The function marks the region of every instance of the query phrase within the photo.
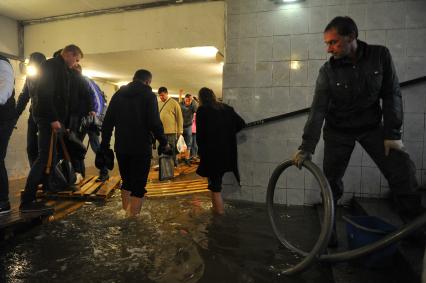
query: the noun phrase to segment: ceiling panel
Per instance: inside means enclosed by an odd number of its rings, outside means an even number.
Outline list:
[[[196,94],[200,88],[205,86],[213,89],[216,94],[221,98],[222,88],[222,75],[223,65],[220,61],[222,60],[221,56],[216,56],[215,52],[204,52],[205,48],[183,48],[181,49],[168,49],[141,51],[134,51],[100,54],[90,54],[84,57],[81,64],[85,72],[89,71],[94,77],[100,77],[106,80],[115,82],[124,81],[130,81],[134,73],[137,69],[147,69],[152,72],[153,76],[152,87],[156,89],[162,86],[166,86],[170,93],[178,93],[180,88],[186,92]]]
[[[48,17],[70,14],[89,11],[120,7],[133,5],[163,2],[169,2],[169,0],[70,0],[0,0],[0,15],[19,20],[25,20],[38,19]]]

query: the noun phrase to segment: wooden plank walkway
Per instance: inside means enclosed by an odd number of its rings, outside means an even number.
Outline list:
[[[153,183],[148,183],[146,187],[147,192],[146,197],[159,197],[174,196],[190,194],[197,193],[204,193],[209,191],[207,188],[208,184],[206,179],[195,179],[197,180],[174,181],[159,182]]]
[[[45,192],[42,190],[37,190],[37,197],[47,199],[75,199],[92,201],[93,200],[104,200],[110,197],[115,189],[119,187],[121,179],[119,176],[113,176],[108,180],[104,182],[96,182],[97,176],[88,176],[77,186],[78,190],[74,191],[70,190],[53,193],[54,192]]]

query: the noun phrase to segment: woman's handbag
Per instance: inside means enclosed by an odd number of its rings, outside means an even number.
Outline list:
[[[45,172],[47,176],[44,185],[45,190],[51,192],[57,192],[71,189],[74,184],[76,180],[76,175],[73,166],[72,166],[70,157],[66,147],[62,136],[59,137],[60,145],[62,149],[64,154],[64,158],[56,162],[57,158],[53,159],[53,151],[56,144],[56,134],[53,130],[52,132],[49,150],[48,160]]]

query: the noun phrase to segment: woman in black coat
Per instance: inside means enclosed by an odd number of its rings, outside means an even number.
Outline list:
[[[223,103],[218,102],[215,95],[211,89],[206,88],[202,88],[199,92],[200,105],[197,111],[196,118],[198,152],[200,157],[200,163],[196,174],[208,178],[208,189],[212,191],[212,199],[213,211],[218,214],[224,214],[224,208],[221,194],[222,186],[222,178],[225,172],[233,172],[239,182],[240,181],[237,163],[237,154],[236,133],[240,131],[245,125],[244,120],[235,112],[233,108]]]

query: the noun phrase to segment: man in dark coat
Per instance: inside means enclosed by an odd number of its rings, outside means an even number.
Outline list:
[[[75,45],[68,45],[63,49],[59,55],[46,61],[42,66],[37,88],[36,93],[32,100],[32,113],[38,129],[38,155],[30,170],[24,191],[21,198],[20,208],[21,212],[30,212],[46,210],[53,210],[41,202],[36,202],[36,195],[37,187],[42,181],[48,160],[50,141],[52,131],[59,133],[63,132],[63,127],[69,115],[70,91],[70,68],[77,64],[83,56],[81,49]],[[57,151],[53,150],[53,160],[55,157]]]
[[[40,71],[41,65],[47,60],[44,54],[37,52],[30,54],[29,63],[27,67],[27,75],[24,86],[22,92],[19,96],[17,101],[16,110],[18,118],[22,114],[26,107],[28,102],[33,99],[35,93]],[[29,107],[30,114],[28,118],[27,139],[27,152],[28,160],[31,167],[37,157],[38,152],[37,135],[37,126],[32,115],[32,106]],[[32,73],[28,71],[32,69]]]
[[[145,186],[146,186],[152,155],[152,133],[160,144],[160,151],[170,151],[170,147],[164,134],[163,126],[160,119],[156,96],[154,94],[150,86],[152,76],[149,71],[141,69],[136,72],[132,81],[127,85],[120,88],[114,95],[111,100],[104,119],[102,130],[101,154],[109,150],[111,137],[113,129],[115,128],[115,150],[122,180],[121,193],[123,209],[127,211],[131,217],[139,214],[142,206],[143,198],[146,192]]]
[[[212,191],[212,199],[213,211],[218,214],[224,214],[223,202],[221,194],[222,186],[222,178],[225,172],[233,172],[240,183],[237,160],[237,154],[236,133],[240,131],[245,125],[244,120],[235,112],[233,108],[225,104],[217,102],[215,95],[211,89],[206,88],[202,88],[199,92],[200,105],[196,114],[196,118],[198,151],[200,158],[200,163],[197,172],[200,176],[207,177],[209,182],[208,189]]]
[[[401,138],[401,128],[403,120],[402,101],[397,75],[389,50],[383,46],[370,45],[357,39],[358,35],[358,30],[354,21],[348,17],[336,17],[326,27],[324,33],[324,41],[327,46],[327,50],[332,56],[320,69],[315,89],[315,93],[309,117],[305,125],[302,144],[293,159],[296,165],[300,167],[305,159],[310,159],[318,142],[323,124],[325,119],[323,136],[324,140],[324,155],[323,170],[332,189],[335,205],[343,193],[343,184],[342,180],[356,142],[360,144],[372,158],[388,181],[392,194],[398,198],[405,192],[414,191],[417,186],[414,164],[404,150]],[[335,227],[329,244],[333,246],[337,245]],[[403,166],[394,166],[399,163]]]

